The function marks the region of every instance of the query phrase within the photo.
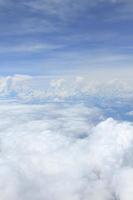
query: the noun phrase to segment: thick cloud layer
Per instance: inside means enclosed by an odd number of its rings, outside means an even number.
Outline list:
[[[0,105],[0,150],[1,154],[0,159],[0,199],[3,200],[45,200],[89,200],[132,200],[133,194],[133,167],[133,124],[125,121],[118,121],[111,118],[107,118],[106,113],[103,108],[85,106],[85,104],[51,103],[40,105],[28,105],[4,103]]]

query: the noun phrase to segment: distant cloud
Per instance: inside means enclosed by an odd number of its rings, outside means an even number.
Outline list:
[[[56,77],[38,76],[32,77],[34,76],[19,75],[3,77],[0,78],[0,98],[12,99],[16,98],[16,101],[27,102],[38,102],[53,101],[57,102],[64,101],[70,101],[76,99],[79,101],[85,101],[91,97],[95,98],[106,99],[118,99],[122,101],[126,99],[130,102],[133,98],[132,80],[124,79],[120,78],[116,79],[109,78],[106,73],[102,75],[98,79],[94,81],[93,78],[94,74],[92,72],[92,76],[87,75],[81,76],[68,76]],[[111,72],[110,75],[111,77]]]
[[[0,80],[0,95],[1,97],[12,98],[12,96],[19,100],[26,101],[46,101],[51,99],[53,101],[67,100],[72,98],[76,98],[83,101],[89,96],[103,98],[101,97],[108,98],[124,98],[128,99],[129,97],[129,100],[133,98],[132,93],[132,87],[130,87],[130,81],[132,80],[126,80],[126,82],[122,82],[124,81],[117,79],[111,80],[106,80],[101,81],[101,79],[93,81],[93,79],[89,80],[89,76],[64,76],[57,78],[53,79],[55,78],[50,77],[46,79],[45,76],[39,77],[26,76],[20,75],[14,75],[16,76],[1,77]]]

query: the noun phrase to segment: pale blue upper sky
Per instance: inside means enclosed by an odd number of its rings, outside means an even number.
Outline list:
[[[132,54],[133,50],[133,0],[0,0],[0,75],[21,74],[39,75],[46,74],[74,73],[81,71],[87,71],[98,68],[119,68],[117,69],[126,68],[131,69],[133,66],[133,58]]]

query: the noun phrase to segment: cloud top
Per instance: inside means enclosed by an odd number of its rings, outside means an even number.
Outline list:
[[[65,104],[60,105],[56,104],[34,105],[11,105],[7,104],[0,106],[0,115],[1,143],[0,147],[1,151],[0,168],[0,195],[2,200],[15,200],[19,199],[26,200],[30,199],[39,200],[47,199],[48,200],[73,200],[88,199],[97,200],[118,199],[127,200],[132,199],[132,180],[133,172],[132,168],[133,124],[126,122],[119,122],[110,118],[103,118],[102,110],[91,107],[90,108],[82,104],[78,104],[72,107],[71,105]]]
[[[48,76],[37,77],[22,75],[14,75],[16,76],[0,77],[0,98],[9,99],[15,99],[16,101],[27,102],[40,102],[51,101],[55,102],[66,101],[73,101],[74,98],[80,101],[86,101],[92,98],[96,98],[96,99],[100,98],[107,99],[120,99],[120,100],[124,99],[131,100],[133,97],[133,91],[131,85],[133,80],[106,79],[94,81],[94,80],[89,78],[92,76],[72,76],[66,77],[68,76],[56,77],[46,77]]]

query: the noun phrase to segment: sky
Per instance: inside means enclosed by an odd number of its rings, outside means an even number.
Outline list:
[[[0,0],[0,200],[104,200],[133,200],[133,75],[133,0]]]
[[[83,73],[99,70],[114,70],[120,71],[124,70],[131,74],[132,70],[133,58],[132,54],[133,46],[133,29],[132,25],[133,21],[133,4],[132,0],[50,0],[21,0],[0,0],[0,75],[28,74],[29,75],[50,75]]]

